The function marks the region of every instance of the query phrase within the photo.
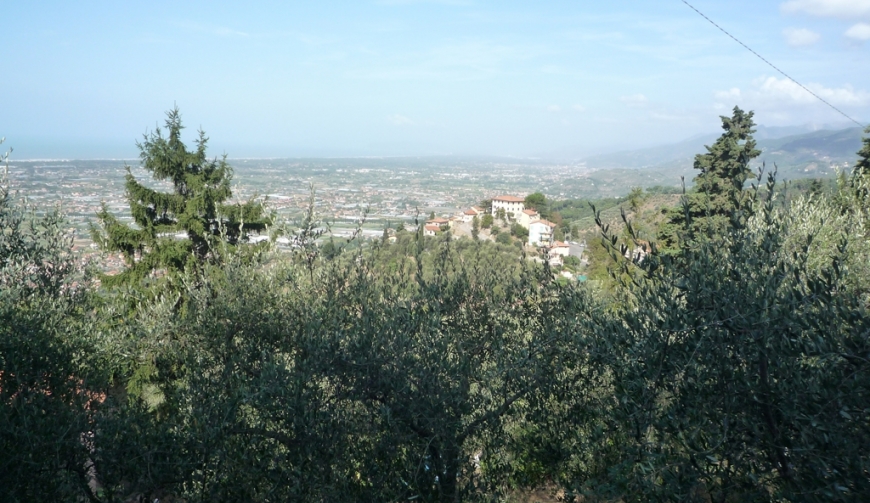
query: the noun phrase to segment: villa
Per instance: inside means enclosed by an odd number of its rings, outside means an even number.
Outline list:
[[[524,203],[524,199],[516,196],[504,195],[492,198],[492,213],[493,217],[496,217],[499,210],[503,208],[505,215],[513,219],[518,218],[518,215],[522,213],[525,208]]]
[[[556,228],[556,224],[543,219],[539,219],[530,223],[529,228],[529,236],[528,244],[535,246],[547,246],[551,244],[553,240],[553,234]]]

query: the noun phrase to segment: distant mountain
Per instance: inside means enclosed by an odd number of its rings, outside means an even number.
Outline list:
[[[795,156],[800,159],[814,159],[831,158],[851,160],[856,156],[856,152],[861,148],[862,129],[858,127],[854,127],[835,131],[823,130],[804,134],[789,136],[772,140],[766,140],[758,142],[766,155],[785,155]]]
[[[624,151],[593,156],[583,159],[588,167],[596,169],[628,168],[630,169],[659,167],[665,164],[686,162],[691,164],[695,155],[703,151],[705,145],[713,143],[720,133],[711,133],[709,134],[696,136],[678,143],[635,150]]]
[[[798,126],[769,126],[760,125],[756,127],[756,132],[753,136],[758,140],[776,139],[824,130],[838,130],[851,128],[851,123],[845,122],[831,124],[806,124]]]
[[[854,127],[837,130],[806,130],[815,127],[808,125],[796,127],[769,127],[759,126],[755,136],[762,154],[757,160],[758,164],[764,162],[770,165],[775,163],[781,171],[790,177],[830,175],[833,171],[832,165],[852,164],[861,145],[862,128]],[[630,169],[649,168],[685,171],[692,166],[695,155],[706,151],[705,146],[713,143],[720,134],[716,133],[698,136],[674,144],[595,156],[584,159],[588,168],[601,169],[626,168]]]

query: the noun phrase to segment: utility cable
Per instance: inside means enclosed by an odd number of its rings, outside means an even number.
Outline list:
[[[727,31],[685,0],[681,0],[682,2],[717,28],[775,70],[819,100],[852,122],[863,128],[865,126],[815,93],[780,69]]]

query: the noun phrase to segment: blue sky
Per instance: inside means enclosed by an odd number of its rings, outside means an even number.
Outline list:
[[[705,21],[679,0],[544,1],[398,0],[340,2],[102,2],[82,0],[75,2],[6,2],[2,10],[4,75],[0,79],[0,131],[19,158],[134,157],[136,139],[162,121],[166,110],[178,104],[190,132],[201,126],[211,138],[211,153],[241,157],[450,154],[577,157],[604,151],[671,142],[718,130],[719,117],[735,105],[755,110],[757,122],[765,125],[842,124],[845,119],[807,95]],[[870,0],[693,0],[695,6],[775,64],[861,122],[870,122]]]

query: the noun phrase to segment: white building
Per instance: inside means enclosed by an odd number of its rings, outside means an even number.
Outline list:
[[[549,255],[559,255],[563,257],[568,257],[570,252],[568,243],[559,241],[555,241],[552,245],[549,250]]]
[[[524,228],[528,229],[532,221],[539,220],[540,216],[536,210],[532,209],[525,209],[517,216],[517,222]]]
[[[556,226],[557,225],[546,220],[535,220],[529,224],[529,239],[528,244],[536,246],[547,246],[551,244],[553,240],[553,236]]]
[[[506,216],[515,219],[522,213],[525,208],[524,205],[524,199],[519,197],[507,195],[499,196],[492,199],[492,213],[493,217],[496,217],[499,209],[504,209]]]
[[[483,209],[476,207],[472,207],[469,209],[464,211],[461,218],[463,222],[468,223],[472,222],[474,217],[479,216],[483,214]]]
[[[441,227],[438,225],[431,224],[427,224],[424,228],[424,236],[435,236],[439,233],[441,232]]]
[[[437,217],[433,219],[428,219],[426,222],[427,225],[435,225],[440,227],[443,226],[451,226],[452,221],[441,217]]]

